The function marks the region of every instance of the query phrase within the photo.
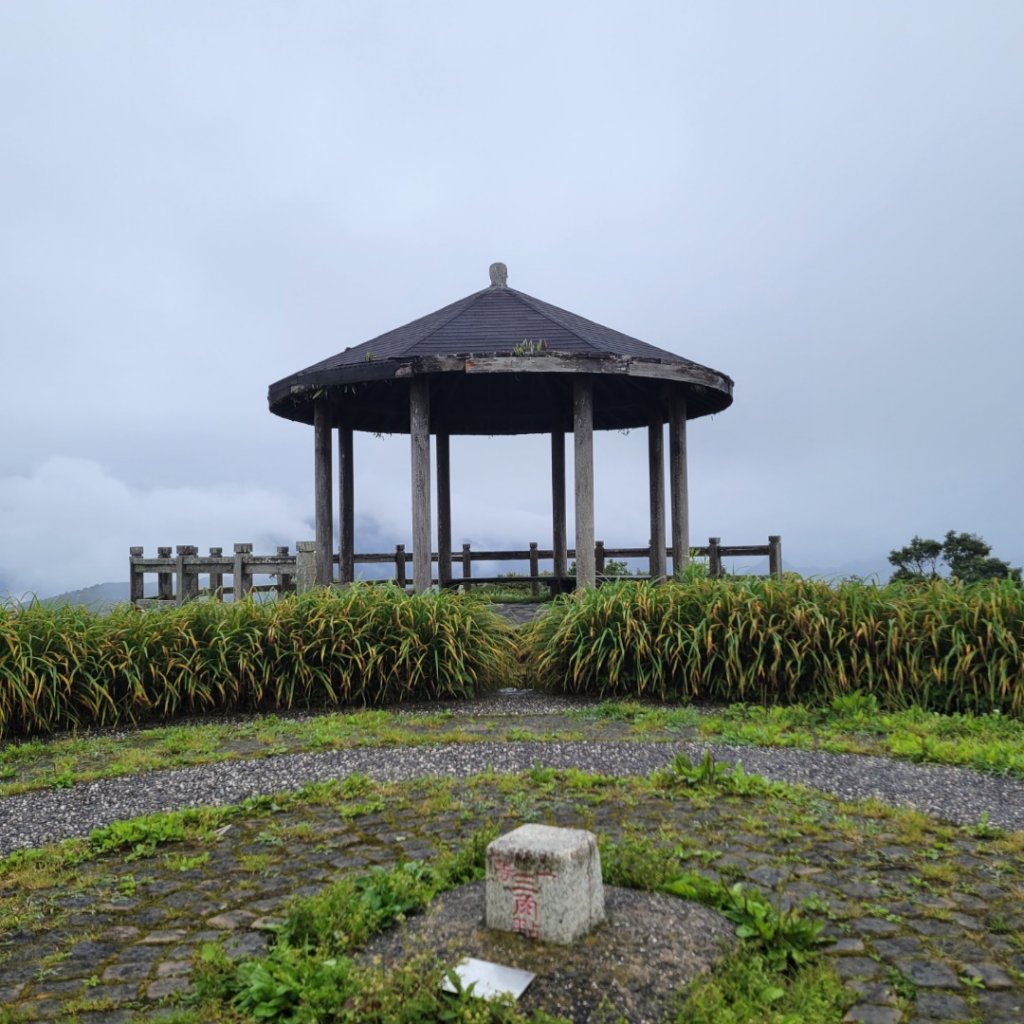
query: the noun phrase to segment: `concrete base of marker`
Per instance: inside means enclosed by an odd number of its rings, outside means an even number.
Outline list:
[[[585,934],[604,920],[604,897],[600,860],[595,836],[588,831],[531,824],[522,826],[492,842],[486,850],[486,923],[489,928],[519,933],[541,941],[568,944]]]

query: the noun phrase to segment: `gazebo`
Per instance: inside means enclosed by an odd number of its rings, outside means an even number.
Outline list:
[[[268,387],[269,409],[276,415],[314,425],[316,582],[326,586],[333,578],[332,431],[337,430],[340,516],[339,573],[342,583],[354,579],[353,432],[408,433],[411,439],[413,584],[421,592],[432,583],[431,433],[435,436],[438,580],[444,585],[452,580],[449,438],[453,435],[550,434],[551,443],[552,531],[555,578],[567,576],[565,435],[572,431],[574,449],[576,587],[595,585],[593,430],[648,427],[651,577],[666,576],[664,448],[664,425],[669,425],[669,488],[674,572],[686,565],[689,548],[686,442],[686,421],[723,410],[731,404],[733,381],[726,375],[508,287],[505,264],[490,266],[490,286],[418,319],[283,378]]]

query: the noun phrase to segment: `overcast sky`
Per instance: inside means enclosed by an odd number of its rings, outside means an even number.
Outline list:
[[[312,537],[312,430],[268,413],[267,384],[486,286],[491,261],[507,262],[510,286],[727,373],[736,381],[732,408],[689,425],[691,540],[751,544],[781,533],[786,565],[809,572],[886,572],[889,549],[952,529],[978,533],[1015,566],[1024,562],[1024,345],[1024,5],[1017,0],[794,2],[341,2],[230,0],[0,0],[0,591],[50,593],[126,577],[129,545],[254,543],[258,551]],[[477,545],[551,543],[546,439],[453,439],[453,541]],[[356,436],[357,549],[388,547],[410,539],[408,438]],[[597,435],[597,536],[614,546],[647,541],[646,432]]]

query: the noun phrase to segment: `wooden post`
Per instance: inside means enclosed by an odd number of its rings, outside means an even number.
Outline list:
[[[567,531],[565,463],[565,433],[557,429],[551,436],[552,507],[553,545],[553,576],[561,582],[567,575]]]
[[[162,601],[170,601],[174,600],[174,574],[170,571],[166,571],[158,574],[158,599]],[[172,558],[172,548],[169,546],[157,548],[158,557],[168,559]]]
[[[648,428],[650,532],[649,574],[653,582],[666,577],[667,567],[665,532],[664,429],[660,415],[651,417]]]
[[[133,606],[144,597],[144,574],[136,568],[136,560],[142,558],[144,553],[144,548],[139,546],[131,546],[130,551],[130,564],[129,568],[130,576],[130,601]]]
[[[576,590],[595,587],[595,536],[594,513],[593,446],[593,386],[590,378],[578,377],[574,380],[574,439]]]
[[[539,596],[540,592],[540,582],[535,578],[539,576],[539,567],[538,542],[530,542],[529,549],[530,553],[529,570],[530,576],[534,578],[531,583],[531,592],[532,596]]]
[[[277,595],[279,598],[292,589],[292,577],[290,573],[279,573],[277,577]],[[285,557],[289,555],[289,546],[277,546],[277,555],[280,557]]]
[[[223,601],[223,574],[218,572],[211,572],[209,575],[209,588],[212,599],[219,601]],[[212,547],[208,549],[210,557],[214,557],[218,558],[222,557],[223,551],[222,547]]]
[[[781,536],[777,535],[769,535],[769,573],[773,578],[781,579],[783,573],[781,547]]]
[[[404,544],[397,544],[395,557],[396,571],[396,584],[404,589],[407,583],[406,570],[406,550]]]
[[[437,523],[438,581],[441,586],[448,584],[452,576],[451,518],[450,479],[450,435],[438,433],[435,438],[437,465],[436,475],[437,483]]]
[[[716,579],[720,578],[723,574],[721,555],[720,548],[721,542],[719,537],[710,537],[708,547],[708,572],[710,577]]]
[[[595,572],[597,577],[603,577],[605,572],[605,567],[606,559],[603,540],[597,540],[595,543]]]
[[[354,485],[353,432],[351,428],[338,426],[337,430],[338,438],[339,506],[339,581],[344,584],[353,582],[355,569],[354,554]]]
[[[309,541],[301,541],[296,544],[297,551],[296,560],[296,590],[298,594],[302,594],[317,586],[316,574],[317,570],[316,561],[316,543]]]
[[[673,575],[678,577],[689,563],[689,529],[686,440],[686,402],[684,396],[674,396],[670,404],[669,427],[671,511],[671,523],[673,558]]]
[[[234,553],[233,574],[233,600],[237,602],[243,600],[252,591],[253,581],[252,573],[246,563],[245,556],[252,553],[253,545],[249,543],[235,543],[233,549]],[[319,546],[317,551],[318,561],[321,552]],[[319,586],[319,577],[316,582]]]
[[[317,549],[316,572],[316,585],[321,586],[331,585],[333,573],[332,461],[332,446],[330,410],[326,397],[320,397],[314,401],[315,495],[315,529]]]
[[[186,565],[186,558],[198,555],[198,547],[193,545],[178,545],[176,549],[177,604],[181,605],[198,597],[198,574],[192,566]]]
[[[465,581],[464,587],[468,590],[470,585],[468,582],[472,576],[472,569],[471,546],[469,543],[464,543],[462,547],[462,574]]]
[[[424,377],[417,377],[412,380],[410,388],[410,433],[411,445],[413,553],[413,582],[415,592],[421,593],[430,588],[432,576],[431,509],[430,435],[429,380]]]

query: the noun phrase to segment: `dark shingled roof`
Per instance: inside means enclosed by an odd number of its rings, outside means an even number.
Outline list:
[[[509,355],[525,341],[544,342],[548,351],[601,356],[614,355],[684,362],[679,356],[510,288],[491,287],[468,296],[437,311],[340,353],[299,372],[296,376],[364,362],[369,354],[374,360],[411,359],[422,356],[457,355]]]
[[[288,418],[311,423],[313,398],[327,390],[334,422],[365,431],[408,432],[408,379],[426,373],[432,377],[431,429],[460,434],[499,434],[571,429],[571,379],[574,374],[595,374],[595,426],[601,429],[645,425],[670,391],[685,388],[689,418],[719,411],[731,403],[732,380],[723,374],[504,285],[504,267],[494,265],[491,286],[400,327],[301,370],[269,386],[270,411]]]

